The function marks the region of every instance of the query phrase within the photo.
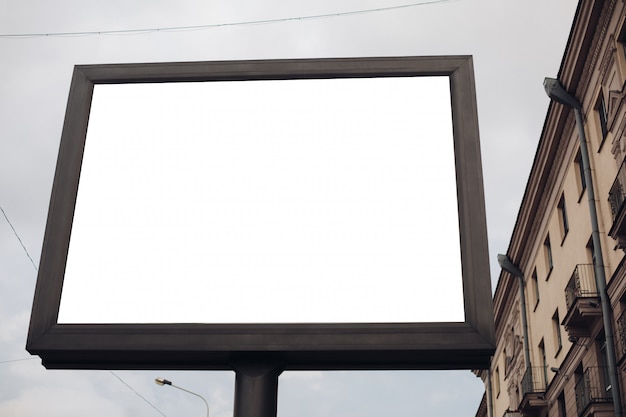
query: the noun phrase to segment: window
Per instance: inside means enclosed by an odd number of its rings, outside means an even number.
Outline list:
[[[588,260],[591,264],[595,265],[596,261],[593,241],[593,237],[590,237],[587,243],[586,248],[586,255]]]
[[[626,59],[626,23],[624,23],[621,32],[618,38],[618,42],[620,45],[622,49],[624,59],[625,57]]]
[[[566,206],[564,194],[563,194],[559,202],[558,207],[560,223],[561,232],[562,236],[562,244],[567,234],[569,229],[569,227]]]
[[[606,103],[602,92],[599,97],[596,105],[596,109],[601,135],[599,147],[598,151],[602,146],[608,134],[608,116],[607,112]]]
[[[531,279],[531,283],[533,288],[534,302],[534,309],[535,311],[539,303],[540,299],[539,287],[538,282],[536,269],[535,269],[532,274]]]
[[[548,380],[547,370],[548,364],[547,366],[546,354],[545,349],[544,340],[542,337],[541,341],[538,346],[539,350],[540,357],[541,363],[543,370],[542,374],[539,376],[543,377],[543,387],[547,386],[547,378]]]
[[[579,194],[579,202],[584,192],[586,188],[586,182],[584,172],[584,165],[582,161],[580,150],[575,159],[575,163],[578,174],[576,177],[578,186]]]
[[[553,259],[551,246],[549,234],[544,242],[544,250],[545,254],[547,271],[546,280],[548,279],[552,271],[553,267]]]
[[[563,392],[561,392],[557,399],[558,407],[558,417],[567,417],[566,410],[565,397]]]
[[[499,369],[500,368],[496,367],[494,375],[494,389],[496,393],[496,398],[499,396],[500,392],[500,374]]]
[[[560,325],[559,318],[558,309],[557,309],[554,314],[552,318],[552,322],[555,344],[555,352],[556,350],[555,357],[556,357],[561,350],[562,346],[562,338]]]
[[[505,348],[503,349],[504,363],[504,372],[505,378],[507,377],[510,369],[510,359],[507,353],[507,349]],[[507,339],[510,339],[508,336]]]
[[[598,376],[599,382],[604,389],[603,390],[607,395],[611,396],[611,386],[609,377],[606,371],[607,369],[607,364],[606,360],[607,356],[607,345],[604,333],[598,336],[595,342],[597,347],[598,355],[598,370],[599,374]]]

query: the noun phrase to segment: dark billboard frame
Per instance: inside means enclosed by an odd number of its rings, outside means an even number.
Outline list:
[[[31,354],[40,356],[45,367],[53,369],[139,369],[224,370],[236,369],[238,363],[274,363],[287,370],[460,369],[478,369],[487,367],[495,345],[482,174],[473,66],[471,56],[446,56],[442,57],[400,57],[307,59],[89,65],[76,66],[72,79],[53,186],[26,348]],[[57,322],[83,153],[94,85],[101,84],[339,78],[392,77],[427,76],[448,76],[450,83],[456,173],[465,322],[419,323],[262,324],[61,324]]]

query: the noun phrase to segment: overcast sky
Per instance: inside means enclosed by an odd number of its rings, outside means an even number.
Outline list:
[[[548,105],[542,86],[544,76],[556,77],[577,4],[575,0],[530,0],[523,2],[495,0],[456,0],[364,13],[342,13],[412,4],[399,1],[365,0],[300,2],[294,1],[247,1],[153,0],[92,2],[81,0],[38,1],[0,0],[0,35],[69,33],[221,25],[203,29],[140,33],[61,36],[0,37],[0,204],[37,266],[39,258],[72,68],[77,64],[210,60],[467,54],[474,57],[493,286],[498,276],[496,254],[506,251]],[[232,416],[234,376],[228,372],[116,372],[123,381],[107,371],[47,371],[24,350],[36,274],[35,269],[4,217],[0,221],[0,415],[23,416],[139,416],[162,415],[136,394],[124,381],[166,415],[204,415],[203,404],[191,395],[152,383],[158,375],[208,398],[212,416]],[[284,373],[280,380],[279,416],[369,416],[392,415],[474,416],[484,390],[481,381],[468,371],[447,372],[324,372]],[[340,15],[310,19],[293,18],[335,14]],[[231,23],[261,21],[266,23],[235,25]]]

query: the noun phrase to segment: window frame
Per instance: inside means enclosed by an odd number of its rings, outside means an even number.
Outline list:
[[[535,267],[532,274],[531,275],[531,280],[533,287],[533,293],[535,300],[533,312],[534,310],[535,312],[539,304],[540,300],[539,282],[537,272]]]
[[[562,349],[562,335],[559,318],[558,307],[552,317],[553,331],[555,338],[555,353],[554,357],[556,358]]]
[[[561,245],[562,246],[568,234],[569,230],[569,223],[567,213],[566,203],[565,198],[565,194],[563,193],[560,199],[558,204],[559,218],[559,223],[561,231],[562,236]]]
[[[548,280],[553,270],[554,266],[553,254],[552,249],[551,242],[549,233],[547,235],[543,245],[547,272],[546,273],[546,281]]]
[[[587,187],[584,172],[584,166],[582,162],[582,157],[579,149],[575,157],[574,162],[576,166],[576,180],[578,187],[579,194],[578,203],[580,203],[585,192]]]
[[[600,133],[600,138],[598,148],[598,152],[600,152],[608,135],[609,131],[608,124],[609,126],[608,113],[606,102],[602,90],[599,95],[594,108],[599,129]]]

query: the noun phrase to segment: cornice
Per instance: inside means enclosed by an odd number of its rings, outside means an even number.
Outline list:
[[[609,0],[611,1],[605,2],[596,30],[591,42],[591,46],[584,62],[584,69],[580,80],[577,85],[576,91],[576,95],[582,103],[588,91],[593,73],[596,69],[600,55],[602,51],[604,43],[617,1],[618,0]]]
[[[524,270],[532,257],[527,245],[541,230],[542,216],[548,208],[549,200],[541,197],[544,191],[555,184],[556,176],[554,169],[555,163],[561,161],[565,157],[567,146],[575,135],[575,122],[572,110],[562,105],[552,102],[549,106],[533,164],[509,247],[508,255]],[[560,81],[570,89],[575,88],[580,92],[586,91],[593,70],[600,55],[602,42],[606,36],[612,12],[615,8],[618,0],[582,0],[578,7],[559,73]],[[594,65],[589,65],[591,60]]]
[[[605,85],[610,74],[608,70],[615,61],[615,54],[616,50],[615,46],[615,39],[612,33],[609,37],[608,45],[601,60],[599,67],[600,77],[603,85]]]

